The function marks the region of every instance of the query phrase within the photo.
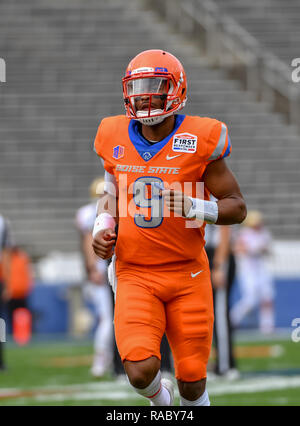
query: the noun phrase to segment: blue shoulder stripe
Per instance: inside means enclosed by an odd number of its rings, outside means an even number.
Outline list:
[[[222,157],[223,158],[224,158],[230,155],[231,149],[231,142],[229,136],[228,137],[228,145],[226,150]]]

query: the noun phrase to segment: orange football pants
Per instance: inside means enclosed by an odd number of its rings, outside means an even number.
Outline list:
[[[160,345],[163,334],[166,333],[173,356],[176,378],[185,382],[191,382],[200,380],[206,377],[206,368],[211,348],[213,332],[213,301],[209,267],[204,249],[200,261],[191,261],[156,266],[143,266],[124,263],[117,260],[117,290],[115,312],[115,331],[116,341],[122,361],[140,361],[154,356],[161,360]]]

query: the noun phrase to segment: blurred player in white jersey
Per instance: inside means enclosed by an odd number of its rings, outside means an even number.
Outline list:
[[[92,248],[92,231],[96,215],[97,202],[95,201],[99,192],[104,184],[104,178],[97,178],[92,183],[90,187],[90,194],[93,201],[78,210],[76,216],[76,224],[81,236],[81,245],[82,253],[84,258],[87,276],[87,281],[84,287],[83,293],[85,298],[94,305],[98,319],[98,325],[95,333],[94,344],[94,359],[91,372],[94,377],[101,377],[109,370],[112,362],[113,352],[112,342],[113,336],[113,319],[111,295],[111,291],[107,281],[107,265],[106,261],[97,257]]]
[[[266,256],[270,254],[271,238],[270,232],[264,226],[262,214],[257,211],[250,211],[237,238],[235,246],[235,250],[237,257],[237,268],[238,278],[241,294],[241,298],[233,307],[230,314],[232,323],[237,328],[244,317],[256,307],[259,306],[259,327],[261,332],[266,333],[271,333],[274,328],[274,309],[273,305],[274,295],[273,280],[266,262]]]

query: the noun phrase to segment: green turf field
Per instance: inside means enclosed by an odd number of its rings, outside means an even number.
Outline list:
[[[148,405],[147,401],[135,394],[124,379],[115,379],[109,375],[100,380],[95,380],[90,376],[89,369],[91,361],[92,343],[75,341],[58,341],[49,343],[41,342],[33,342],[25,347],[19,347],[10,342],[5,345],[6,371],[0,373],[0,405],[80,405],[129,406]],[[208,380],[208,387],[211,405],[284,405],[300,405],[300,343],[295,343],[288,339],[245,341],[236,344],[239,368],[241,376],[238,380],[230,381],[224,379]],[[179,405],[178,391],[176,393],[175,405]]]

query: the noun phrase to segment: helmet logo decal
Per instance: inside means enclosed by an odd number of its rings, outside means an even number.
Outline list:
[[[156,67],[155,70],[155,72],[163,72],[167,73],[168,71],[168,69],[163,67]]]
[[[150,72],[154,72],[154,68],[150,67],[141,67],[143,68],[138,68],[134,70],[131,71],[131,75],[133,75],[139,73]]]
[[[143,68],[138,68],[127,72],[127,75],[132,75],[140,73],[150,72],[161,73],[168,73],[168,69],[164,67],[154,67],[156,68],[150,67],[141,67]]]

